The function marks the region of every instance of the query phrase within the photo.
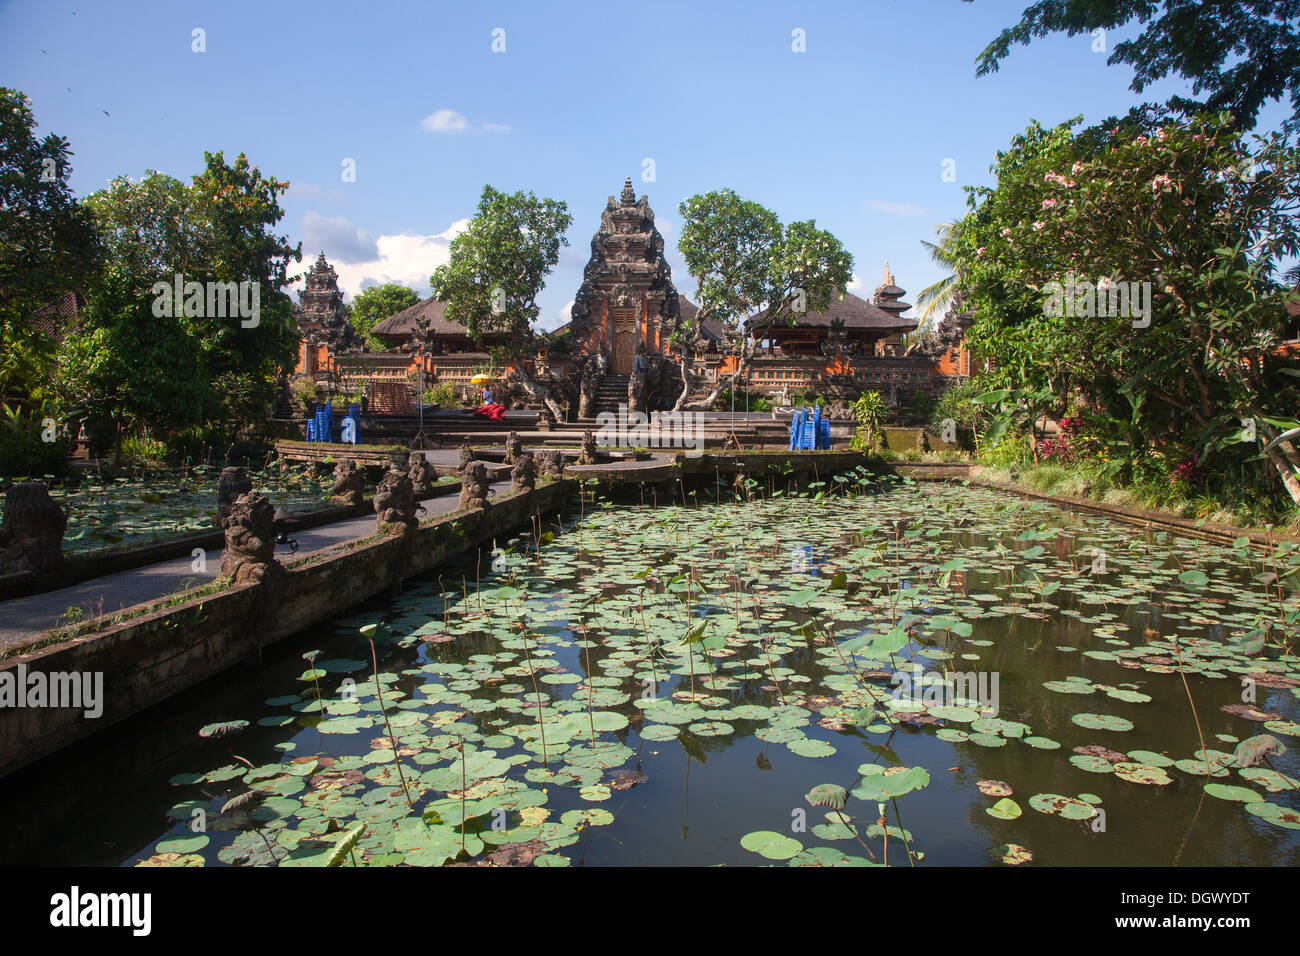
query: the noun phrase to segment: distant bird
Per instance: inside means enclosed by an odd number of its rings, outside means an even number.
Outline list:
[[[42,49],[41,50],[42,54],[46,54],[46,50]]]
[[[101,109],[101,110],[104,114],[110,118],[111,118],[111,115],[105,110]]]

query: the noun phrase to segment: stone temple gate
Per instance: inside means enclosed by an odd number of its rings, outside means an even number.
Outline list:
[[[610,374],[623,377],[632,373],[637,353],[661,355],[667,351],[667,340],[680,324],[680,303],[664,253],[664,240],[654,224],[654,215],[644,194],[637,201],[630,178],[626,180],[619,199],[610,196],[593,240],[591,258],[584,271],[584,278],[571,311],[571,331],[581,351],[605,356]]]

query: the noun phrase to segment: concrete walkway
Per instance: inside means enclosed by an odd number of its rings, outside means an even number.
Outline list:
[[[0,607],[0,648],[11,646],[54,627],[69,609],[81,608],[83,620],[115,613],[123,609],[208,583],[219,574],[224,549],[205,552],[203,571],[195,570],[196,557],[179,558],[105,576],[67,588],[4,602]],[[300,546],[295,556],[287,546],[277,546],[276,555],[283,561],[290,557],[331,550],[348,541],[374,533],[376,522],[374,514],[339,521],[332,524],[290,533]],[[425,510],[421,518],[450,513],[457,509],[458,495],[445,495],[421,501]],[[490,485],[497,496],[509,493],[510,485],[507,481]]]

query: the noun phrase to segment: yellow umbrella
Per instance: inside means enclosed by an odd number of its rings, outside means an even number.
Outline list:
[[[476,386],[489,384],[494,380],[491,376],[480,374],[472,377],[470,381],[472,385]]]

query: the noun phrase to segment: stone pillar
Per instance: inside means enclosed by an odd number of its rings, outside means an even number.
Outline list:
[[[260,582],[269,575],[284,573],[274,556],[275,541],[274,526],[275,510],[269,499],[259,492],[251,492],[240,496],[233,502],[225,523],[226,546],[222,559],[220,578],[234,584]]]
[[[364,472],[356,466],[355,460],[349,459],[340,459],[335,466],[335,481],[331,491],[331,500],[333,504],[356,507],[364,504]]]
[[[486,465],[482,462],[474,461],[468,463],[461,471],[461,487],[458,505],[458,509],[471,509],[488,507],[489,484],[486,471]]]
[[[535,490],[536,478],[536,469],[534,457],[525,455],[520,457],[511,474],[511,492],[531,492]]]
[[[0,526],[0,574],[28,572],[40,575],[58,572],[65,566],[61,546],[67,523],[67,516],[49,494],[43,482],[24,482],[10,487],[6,493],[4,518]]]
[[[374,500],[374,507],[377,518],[376,532],[391,535],[404,535],[417,525],[415,496],[410,476],[406,472],[391,468],[384,476],[379,485]]]
[[[426,458],[420,454],[413,454],[410,459],[410,466],[408,473],[412,483],[414,494],[418,497],[429,497],[432,493],[432,486],[437,480],[436,472]]]
[[[219,481],[218,495],[219,525],[222,529],[226,528],[229,513],[236,499],[252,491],[252,485],[243,468],[231,466],[223,468]]]

